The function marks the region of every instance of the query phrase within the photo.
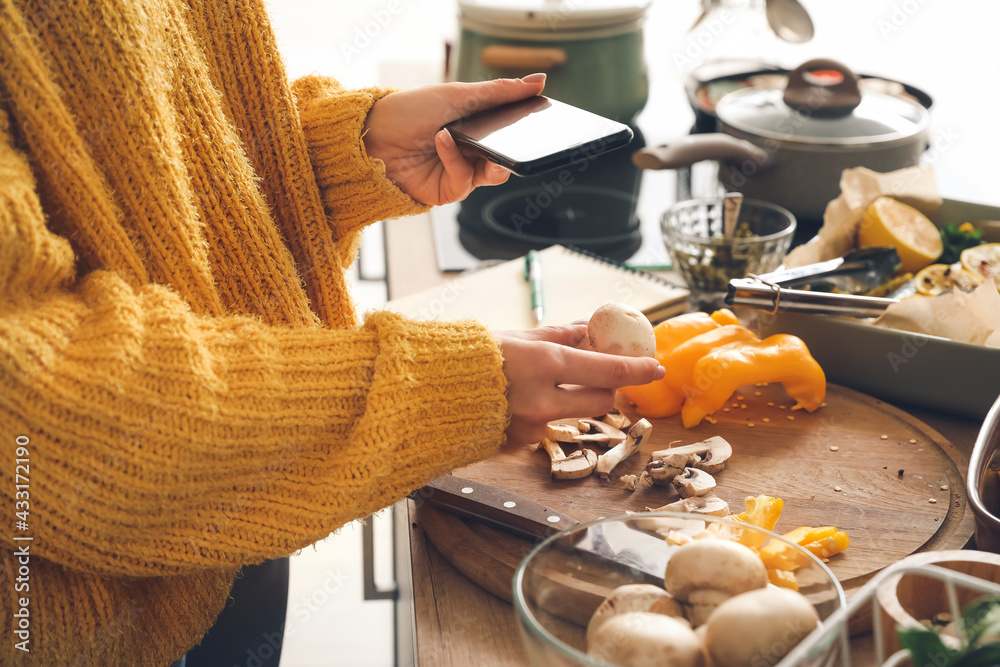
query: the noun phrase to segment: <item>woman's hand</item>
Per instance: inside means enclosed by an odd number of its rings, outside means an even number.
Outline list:
[[[450,122],[479,111],[541,94],[545,83],[545,74],[534,74],[522,79],[500,79],[476,83],[453,83],[429,85],[390,94],[378,100],[368,114],[363,137],[368,156],[384,161],[389,179],[415,200],[430,205],[439,205],[464,199],[476,186],[502,184],[510,175],[507,170],[482,158],[468,158],[459,149],[451,136],[442,126]]]
[[[554,327],[544,327],[532,330],[499,332],[495,334],[501,343],[504,359],[504,368],[508,381],[508,402],[511,419],[506,432],[508,444],[525,444],[539,442],[545,434],[545,424],[558,418],[598,416],[607,412],[614,406],[615,389],[622,386],[644,384],[662,378],[665,371],[653,357],[630,357],[597,353],[583,348],[586,344],[587,323]]]

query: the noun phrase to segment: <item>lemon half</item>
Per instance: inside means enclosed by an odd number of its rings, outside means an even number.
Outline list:
[[[891,198],[883,196],[876,199],[866,210],[858,229],[858,247],[881,246],[890,246],[896,248],[901,261],[901,271],[915,273],[934,262],[943,253],[943,244],[939,230],[927,217],[915,208]]]
[[[915,288],[918,293],[926,295],[937,295],[947,291],[970,291],[982,283],[982,278],[964,269],[944,264],[932,264],[918,272],[914,278]]]

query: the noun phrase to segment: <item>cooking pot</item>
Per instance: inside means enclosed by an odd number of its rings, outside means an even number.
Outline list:
[[[461,81],[479,81],[502,77],[517,77],[536,72],[548,74],[545,95],[625,123],[631,123],[646,104],[648,96],[648,75],[644,59],[642,25],[651,0],[591,0],[585,3],[550,0],[459,0],[460,32],[457,57],[456,78]]]
[[[882,173],[917,164],[926,147],[930,119],[928,110],[916,100],[859,89],[859,77],[839,62],[827,59],[809,60],[790,73],[785,88],[751,87],[724,95],[715,106],[719,133],[690,135],[668,145],[642,149],[633,155],[633,162],[642,168],[667,169],[686,167],[703,160],[718,160],[720,181],[727,188],[753,198],[772,202],[787,208],[801,221],[821,221],[827,204],[839,195],[842,170],[862,166]]]

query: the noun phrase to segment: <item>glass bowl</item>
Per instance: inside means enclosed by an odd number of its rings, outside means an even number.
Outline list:
[[[589,620],[596,608],[613,589],[623,584],[652,583],[661,586],[666,564],[677,547],[660,536],[668,529],[693,536],[714,522],[745,531],[761,545],[777,539],[804,555],[805,566],[795,570],[800,592],[812,602],[822,623],[815,633],[824,632],[823,622],[846,603],[844,592],[835,576],[820,560],[804,549],[767,530],[719,517],[670,512],[644,512],[601,519],[577,525],[554,535],[537,545],[520,564],[513,579],[513,600],[524,647],[534,667],[611,667],[610,663],[586,654],[586,631]],[[797,666],[824,667],[835,664],[839,651],[838,633],[830,632],[828,641],[818,641],[804,661],[795,662]],[[782,667],[790,667],[786,659],[776,664]]]
[[[743,278],[750,274],[764,274],[778,269],[790,247],[796,226],[795,216],[787,210],[772,203],[751,199],[744,199],[736,222],[736,231],[731,238],[725,237],[723,223],[723,197],[711,199],[695,199],[678,202],[665,211],[661,220],[661,230],[666,249],[671,256],[675,267],[693,291],[708,293],[725,293],[730,280]]]

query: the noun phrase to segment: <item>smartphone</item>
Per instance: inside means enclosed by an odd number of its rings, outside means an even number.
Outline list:
[[[494,108],[454,121],[445,126],[463,150],[481,156],[502,166],[518,176],[534,176],[589,159],[629,144],[634,136],[632,130],[626,125],[579,108],[544,96],[537,96]]]

